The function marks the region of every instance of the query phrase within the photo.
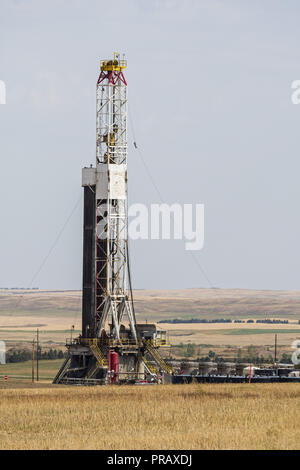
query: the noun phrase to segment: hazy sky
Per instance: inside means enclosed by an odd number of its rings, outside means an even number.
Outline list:
[[[205,242],[203,250],[194,254],[213,285],[221,287],[300,289],[300,221],[299,214],[300,184],[299,133],[300,107],[291,103],[291,82],[300,78],[299,1],[253,0],[125,0],[112,2],[99,0],[0,0],[0,79],[6,82],[7,105],[0,105],[0,146],[1,168],[0,203],[1,222],[0,245],[0,286],[28,286],[53,245],[81,194],[81,167],[95,162],[95,86],[99,71],[99,59],[110,57],[114,50],[126,53],[129,101],[138,146],[166,203],[205,203]],[[153,288],[209,287],[209,283],[184,246],[184,241],[150,241],[130,241],[134,288]],[[82,248],[82,200],[73,213],[62,234],[33,283],[41,288],[81,288]],[[132,143],[132,133],[129,127],[129,202],[159,203],[159,198]]]

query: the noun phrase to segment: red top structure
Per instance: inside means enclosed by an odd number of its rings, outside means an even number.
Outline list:
[[[121,61],[118,53],[114,53],[114,59],[109,61],[105,60],[102,60],[100,65],[101,71],[97,82],[97,86],[106,79],[108,79],[108,83],[114,85],[118,83],[118,80],[121,80],[126,86],[127,83],[123,73],[123,69],[127,68],[127,61],[123,59]]]

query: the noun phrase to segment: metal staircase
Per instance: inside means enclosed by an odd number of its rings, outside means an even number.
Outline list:
[[[62,365],[58,372],[54,378],[52,383],[54,384],[58,384],[64,376],[67,371],[71,357],[72,356],[68,355]]]
[[[91,343],[90,345],[90,349],[91,349],[97,361],[98,362],[97,367],[101,367],[103,368],[108,366],[108,362],[103,353],[96,343]]]
[[[174,369],[166,363],[158,351],[153,345],[151,340],[145,340],[144,343],[146,350],[152,357],[160,369],[165,373],[170,375],[174,373]]]
[[[86,378],[89,379],[93,377],[93,376],[96,372],[99,367],[99,365],[98,360],[91,368],[88,372]]]
[[[151,364],[149,362],[146,358],[144,355],[143,360],[146,369],[148,372],[148,373],[157,375],[159,372],[157,368]]]

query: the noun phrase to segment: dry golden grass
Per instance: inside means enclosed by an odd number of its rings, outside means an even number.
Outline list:
[[[268,316],[279,318],[288,318],[298,320],[300,313],[300,291],[284,291],[233,289],[196,289],[166,290],[134,290],[134,296],[136,307],[136,313],[139,321],[144,321],[146,318],[151,321],[178,317],[185,318],[221,318],[225,317],[236,318],[264,318]],[[64,318],[64,324],[69,328],[71,321],[80,320],[81,304],[81,291],[13,291],[0,289],[0,312],[2,319],[0,327],[14,326],[23,327],[32,324],[45,324],[44,328],[50,327],[47,322],[53,320],[51,326],[62,326]]]
[[[174,385],[143,387],[123,386],[82,388],[61,386],[35,389],[0,389],[0,449],[186,449],[299,449],[300,437],[299,421],[300,417],[300,384],[236,384],[215,385]]]

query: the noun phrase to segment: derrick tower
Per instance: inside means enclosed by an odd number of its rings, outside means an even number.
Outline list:
[[[100,60],[100,72],[96,87],[96,159],[95,166],[85,167],[82,171],[82,185],[84,189],[82,316],[82,332],[79,337],[67,342],[68,356],[54,379],[54,383],[95,383],[133,382],[144,377],[147,373],[157,378],[160,369],[170,374],[170,370],[157,351],[158,347],[166,345],[166,335],[164,331],[157,332],[155,325],[136,323],[133,304],[128,255],[127,177],[127,84],[124,73],[128,62],[116,52],[112,60]],[[152,366],[146,356],[153,359],[156,365]]]
[[[111,320],[111,327],[110,336],[120,343],[120,328],[124,315],[128,319],[132,338],[137,343],[137,338],[132,300],[129,296],[128,290],[127,189],[127,83],[123,72],[127,65],[126,61],[115,54],[113,60],[101,60],[100,71],[96,91],[96,168],[83,168],[83,179],[86,223],[84,229],[83,311],[83,329],[82,333],[84,337],[101,337],[104,331],[107,320]],[[92,256],[85,256],[89,250]]]

